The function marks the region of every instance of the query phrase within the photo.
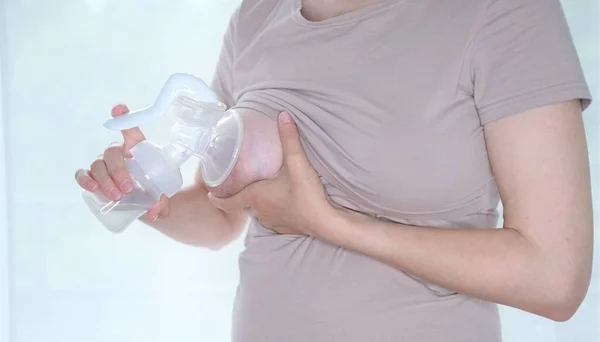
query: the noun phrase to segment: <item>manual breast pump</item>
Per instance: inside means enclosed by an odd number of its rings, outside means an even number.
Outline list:
[[[100,191],[92,192],[83,190],[83,199],[91,211],[106,228],[115,233],[122,232],[132,223],[140,217],[164,195],[171,197],[181,189],[183,182],[180,166],[192,156],[196,156],[200,161],[201,174],[205,183],[210,187],[218,186],[228,177],[236,163],[243,137],[243,119],[234,111],[226,111],[226,107],[206,83],[191,74],[179,73],[170,76],[164,85],[153,105],[124,115],[107,119],[103,125],[110,130],[122,130],[133,128],[163,116],[174,102],[179,104],[175,114],[177,119],[172,129],[170,141],[165,145],[160,146],[147,140],[140,142],[130,150],[132,157],[124,161],[135,185],[134,190],[117,201],[113,201],[103,195]]]

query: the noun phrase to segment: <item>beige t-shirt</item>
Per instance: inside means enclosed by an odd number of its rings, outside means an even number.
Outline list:
[[[496,227],[499,196],[486,151],[483,126],[489,122],[539,106],[580,98],[585,109],[590,102],[590,96],[559,0],[482,0],[440,1],[426,0],[380,1],[349,13],[319,22],[310,22],[301,15],[301,0],[244,0],[233,16],[225,38],[213,85],[227,105],[258,110],[274,118],[281,110],[291,111],[298,125],[305,149],[333,202],[379,218],[418,226],[488,228]],[[365,256],[310,237],[277,234],[252,221],[240,259],[240,282],[234,310],[233,340],[237,342],[377,341],[451,342],[464,341],[501,341],[497,305],[442,289]]]

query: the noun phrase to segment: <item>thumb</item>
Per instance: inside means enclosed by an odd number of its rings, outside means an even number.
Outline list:
[[[145,140],[145,136],[138,127],[128,129],[124,130],[123,129],[122,133],[124,140],[124,147],[127,153],[129,153],[129,150],[138,143]],[[114,117],[125,115],[129,112],[128,106],[120,104],[112,108],[111,115]]]
[[[296,167],[301,163],[306,164],[308,161],[305,153],[300,141],[300,138],[298,130],[291,116],[288,112],[281,112],[278,118],[279,135],[282,145],[285,164],[291,167],[292,171]]]
[[[253,187],[250,185],[245,188],[239,192],[229,197],[217,197],[209,192],[207,196],[211,203],[217,208],[226,212],[233,212],[246,210],[252,206],[251,204],[252,192]]]

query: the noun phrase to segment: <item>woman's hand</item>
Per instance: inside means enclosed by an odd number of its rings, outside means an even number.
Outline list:
[[[124,194],[128,194],[132,192],[134,188],[134,184],[125,165],[125,158],[131,157],[129,152],[131,148],[141,141],[145,140],[144,135],[138,127],[122,131],[124,142],[123,144],[109,146],[102,155],[92,163],[89,170],[84,169],[80,169],[75,173],[75,177],[79,185],[86,190],[93,192],[100,190],[106,197],[116,201],[120,200]],[[153,221],[160,217],[165,217],[168,213],[168,200],[164,195],[160,201],[147,212],[147,220]],[[124,105],[116,105],[111,112],[112,117],[126,114],[130,110]]]
[[[245,210],[258,219],[264,226],[282,234],[310,235],[319,237],[323,235],[328,227],[327,223],[335,212],[335,208],[329,200],[317,173],[308,160],[300,142],[298,131],[289,113],[283,112],[278,117],[279,134],[283,149],[283,166],[274,178],[253,183],[238,193],[230,197],[222,198],[209,194],[209,198],[215,206],[227,212]]]

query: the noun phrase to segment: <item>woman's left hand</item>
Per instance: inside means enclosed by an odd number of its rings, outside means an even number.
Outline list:
[[[334,205],[330,202],[317,173],[310,163],[300,142],[298,130],[289,113],[283,111],[278,118],[279,134],[283,149],[283,167],[273,179],[259,181],[251,184],[235,195],[225,198],[219,198],[209,193],[209,198],[216,207],[226,211],[233,211],[244,210],[255,216],[262,225],[279,233],[285,234],[308,235],[318,237],[323,235],[324,230],[328,229],[328,223],[336,211]]]

